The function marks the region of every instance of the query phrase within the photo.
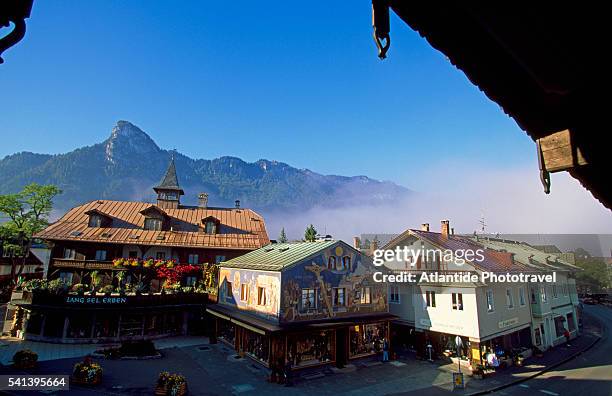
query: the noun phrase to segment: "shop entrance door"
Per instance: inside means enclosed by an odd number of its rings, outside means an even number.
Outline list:
[[[347,349],[348,341],[348,328],[340,328],[336,330],[336,364],[338,368],[343,368],[347,364],[348,358],[348,353]]]

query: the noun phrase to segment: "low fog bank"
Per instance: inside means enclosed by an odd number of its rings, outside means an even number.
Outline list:
[[[320,234],[328,234],[351,243],[352,237],[364,233],[399,233],[408,228],[418,228],[421,223],[430,222],[432,231],[439,231],[441,219],[449,219],[456,233],[470,233],[481,230],[480,220],[484,217],[488,233],[612,233],[612,213],[602,205],[574,179],[567,173],[552,174],[551,194],[545,195],[536,169],[524,169],[509,171],[479,170],[446,172],[431,170],[428,175],[431,182],[420,192],[397,204],[373,206],[356,206],[341,208],[327,208],[323,205],[297,213],[264,213],[269,234],[272,239],[278,238],[280,228],[284,227],[289,239],[301,239],[307,225],[312,223]]]

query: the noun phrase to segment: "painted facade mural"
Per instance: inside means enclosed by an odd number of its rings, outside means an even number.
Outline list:
[[[280,297],[281,273],[241,269],[221,268],[219,274],[219,303],[231,306],[257,314],[267,319],[277,321],[280,307]]]
[[[388,311],[387,300],[387,291],[384,284],[376,283],[371,279],[375,268],[369,259],[342,242],[338,243],[317,255],[290,267],[282,272],[282,297],[280,311],[280,322],[315,320],[375,313]]]

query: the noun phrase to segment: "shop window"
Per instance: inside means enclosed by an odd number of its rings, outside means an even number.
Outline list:
[[[349,337],[350,341],[349,354],[351,358],[376,354],[382,351],[384,341],[387,334],[387,323],[374,323],[372,324],[367,324],[351,326],[349,329]]]
[[[349,270],[351,266],[351,258],[348,256],[344,256],[342,259],[342,269],[345,270]]]
[[[507,288],[506,291],[506,300],[508,309],[510,309],[514,308],[514,304],[512,290],[509,288]]]
[[[122,314],[121,317],[120,328],[120,334],[122,337],[126,336],[141,336],[143,331],[143,321],[144,317],[140,314]]]
[[[145,322],[144,335],[152,336],[160,334],[161,325],[161,321],[163,317],[162,315],[154,314],[150,315],[145,315]]]
[[[114,314],[102,313],[100,312],[96,314],[94,329],[94,336],[97,338],[113,338],[117,336],[119,321],[118,322],[119,315]]]
[[[312,310],[316,310],[316,290],[313,288],[306,288],[301,290],[301,310],[305,312]]]
[[[245,339],[246,343],[245,348],[245,352],[255,359],[260,361],[265,364],[268,364],[269,358],[269,349],[270,351],[269,338],[266,336],[251,331],[245,330]]]
[[[166,253],[162,251],[160,251],[156,253],[156,259],[159,260],[165,260],[166,258]]]
[[[249,285],[247,284],[241,284],[241,293],[240,297],[241,301],[246,302],[248,301],[249,291]]]
[[[328,269],[332,270],[336,270],[336,257],[334,256],[330,256],[328,259],[328,266],[327,264]]]
[[[519,302],[520,306],[524,306],[526,304],[525,297],[525,291],[524,287],[519,287]]]
[[[164,323],[163,330],[164,334],[176,334],[180,332],[182,328],[182,312],[170,312],[164,315]]]
[[[161,231],[162,229],[162,219],[156,218],[146,218],[144,224],[144,230]]]
[[[455,310],[463,310],[463,302],[462,293],[452,293],[452,309]]]
[[[128,254],[128,258],[129,258],[133,259],[138,258],[138,252],[136,251],[129,251]]]
[[[335,361],[335,339],[333,330],[326,330],[287,336],[287,343],[288,351],[287,353],[288,359],[294,367],[301,367],[331,362]]]
[[[198,264],[199,262],[199,255],[197,254],[189,254],[188,257],[188,264]]]
[[[548,302],[547,301],[547,295],[546,286],[541,286],[540,290],[541,300],[544,303]]]
[[[552,295],[554,299],[558,298],[557,287],[554,283],[552,286]]]
[[[568,313],[567,316],[568,331],[572,332],[576,330],[574,321],[574,317],[573,313]]]
[[[100,261],[106,261],[107,253],[107,251],[105,250],[96,250],[95,256],[95,260]]]
[[[93,323],[91,315],[82,313],[70,316],[68,325],[67,338],[90,338],[92,330]]]
[[[426,307],[436,307],[436,295],[435,291],[426,291],[425,296]]]
[[[62,338],[63,334],[64,325],[65,317],[63,313],[58,313],[50,312],[46,314],[44,326],[44,336],[51,338]]]
[[[537,304],[536,289],[532,287],[530,290],[531,305],[532,304]]]
[[[29,316],[27,320],[27,324],[26,333],[37,335],[41,333],[42,328],[43,316],[41,313],[34,311],[29,314]]]
[[[542,344],[542,340],[541,333],[539,328],[534,329],[535,343],[536,346],[540,346]]]
[[[66,259],[75,259],[76,257],[76,250],[74,249],[65,248],[64,250],[64,254],[63,258]]]
[[[371,304],[371,287],[363,287],[361,290],[360,303],[363,304]]]
[[[263,306],[267,305],[266,290],[264,287],[258,287],[258,305]]]
[[[400,304],[400,289],[398,285],[391,285],[389,291],[389,299],[390,303]]]
[[[563,324],[565,320],[566,320],[564,316],[559,316],[554,318],[554,322],[556,335],[557,338],[564,336],[565,328]]]
[[[495,308],[494,303],[493,291],[489,289],[489,290],[486,291],[486,298],[487,308],[487,312],[494,312]]]
[[[345,288],[333,288],[333,302],[334,306],[344,306],[346,305],[345,292]]]
[[[187,276],[185,279],[185,286],[195,286],[197,281],[197,277],[195,276]]]

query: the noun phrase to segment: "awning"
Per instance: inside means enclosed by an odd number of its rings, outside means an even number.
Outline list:
[[[516,332],[522,330],[531,326],[530,322],[526,324],[502,331],[479,339],[474,339],[470,337],[470,341],[481,342],[487,341],[495,338]]]

